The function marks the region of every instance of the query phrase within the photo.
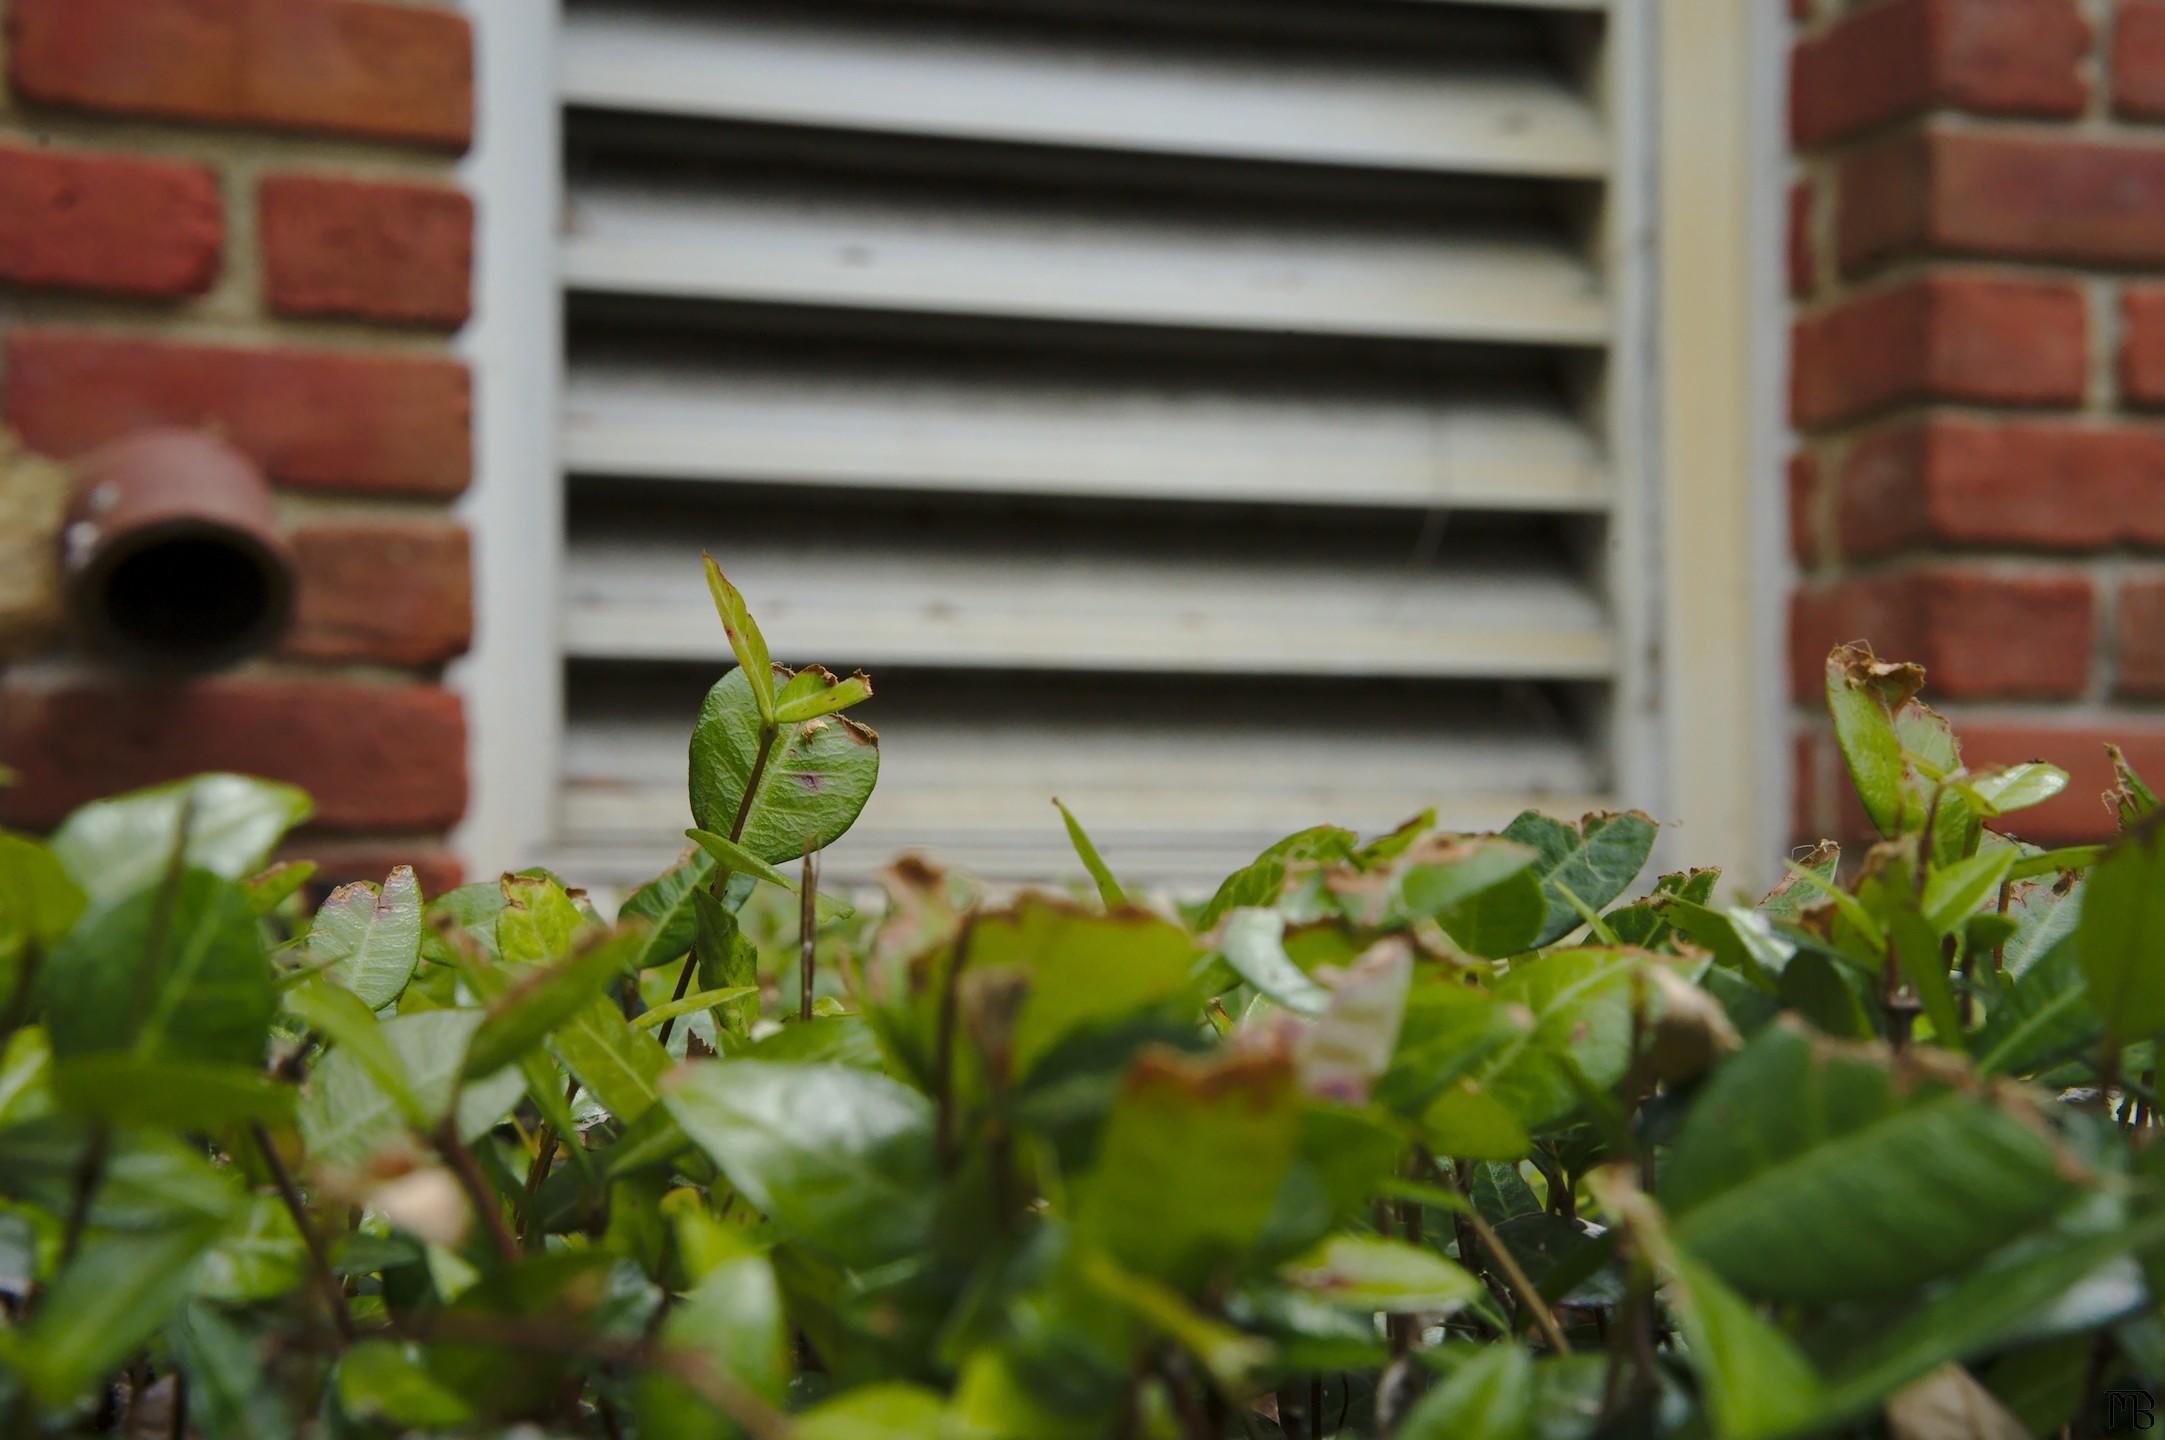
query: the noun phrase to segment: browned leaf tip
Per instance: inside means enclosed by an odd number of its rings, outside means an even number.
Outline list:
[[[1838,683],[1871,692],[1891,714],[1914,699],[1924,684],[1925,672],[1922,666],[1908,662],[1883,661],[1876,656],[1868,640],[1859,640],[1836,646],[1830,651],[1827,662],[1829,684]]]

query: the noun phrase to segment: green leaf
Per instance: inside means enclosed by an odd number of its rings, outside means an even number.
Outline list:
[[[47,951],[72,929],[87,907],[88,898],[48,847],[28,837],[0,831],[0,959],[8,958],[29,943]]]
[[[600,997],[614,979],[625,974],[644,946],[644,932],[634,929],[621,932],[592,932],[581,940],[567,958],[553,965],[528,971],[502,993],[490,999],[485,1019],[471,1038],[463,1072],[468,1079],[491,1073],[515,1060]]]
[[[652,1007],[631,1020],[634,1029],[643,1030],[655,1028],[666,1021],[700,1010],[759,995],[757,985],[740,985],[699,992]]]
[[[56,1059],[122,1050],[177,1060],[222,1061],[260,1067],[277,1000],[270,967],[262,952],[256,916],[236,884],[205,871],[190,868],[169,885],[163,883],[91,913],[55,951],[43,973],[49,1032]]]
[[[256,1339],[212,1306],[191,1302],[169,1327],[168,1338],[181,1371],[187,1378],[188,1417],[199,1434],[237,1440],[290,1440],[297,1432],[285,1399],[276,1386],[264,1384],[265,1364]]]
[[[274,1300],[299,1286],[306,1272],[307,1254],[304,1242],[289,1211],[275,1194],[253,1195],[236,1220],[205,1253],[192,1282],[195,1296],[228,1304],[244,1304]]]
[[[362,999],[370,1010],[378,1010],[398,999],[412,973],[419,953],[422,923],[422,898],[414,870],[404,865],[394,868],[381,888],[361,881],[337,887],[319,909],[307,938],[307,960],[311,966],[326,967],[335,979]]]
[[[717,1001],[715,1019],[718,1030],[744,1039],[760,1015],[758,984],[758,954],[756,945],[743,935],[736,913],[712,894],[703,893],[695,897],[695,950],[700,984],[707,993],[731,990],[747,992],[733,1000]]]
[[[777,695],[775,721],[784,725],[802,722],[848,709],[873,697],[873,690],[869,677],[859,670],[846,679],[839,679],[822,666],[812,665],[799,670]]]
[[[1850,1353],[1829,1368],[1831,1393],[1824,1419],[1827,1423],[1874,1408],[1901,1386],[1943,1364],[1971,1358],[2003,1343],[2059,1298],[2120,1257],[2165,1241],[2165,1212],[2152,1212],[2130,1223],[2084,1231],[2057,1229],[2026,1238],[1920,1297],[1897,1314],[1850,1338]]]
[[[1754,1296],[1811,1303],[1893,1294],[1957,1269],[2009,1240],[2055,1207],[2068,1192],[2067,1163],[2023,1099],[1951,1083],[1940,1067],[1906,1063],[1899,1073],[1883,1052],[1814,1038],[1792,1021],[1772,1024],[1716,1072],[1690,1111],[1661,1175],[1661,1195],[1679,1245]]]
[[[938,1191],[932,1142],[933,1108],[925,1097],[877,1073],[834,1065],[796,1065],[740,1060],[685,1066],[671,1077],[661,1102],[689,1137],[720,1167],[729,1180],[783,1234],[859,1269],[915,1254],[922,1246]]]
[[[87,1218],[92,1229],[110,1231],[158,1229],[209,1225],[213,1234],[231,1218],[241,1200],[232,1173],[212,1168],[198,1146],[153,1129],[124,1129],[110,1131],[103,1179],[92,1198]],[[55,1114],[0,1129],[0,1192],[37,1206],[57,1216],[68,1212],[94,1131],[90,1122]]]
[[[670,1312],[659,1333],[664,1345],[702,1357],[737,1382],[771,1403],[780,1402],[787,1388],[791,1365],[789,1331],[773,1266],[764,1255],[753,1253],[722,1261],[708,1270]]]
[[[495,953],[506,965],[539,965],[557,960],[570,951],[577,937],[590,921],[555,878],[544,875],[505,875],[500,882],[503,903],[495,918]]]
[[[285,1009],[349,1055],[392,1100],[410,1125],[424,1128],[432,1119],[411,1090],[404,1064],[381,1032],[377,1018],[362,999],[352,991],[320,979],[292,988],[283,997]]]
[[[52,1066],[50,1043],[42,1026],[23,1026],[12,1033],[0,1049],[0,1131],[10,1125],[50,1113],[52,1106],[51,1086]]]
[[[1943,1046],[1960,1052],[1966,1048],[1963,1030],[1950,983],[1948,965],[1940,939],[1926,919],[1907,907],[1896,910],[1886,918],[1890,945],[1893,949],[1900,973],[1908,981],[1932,1026],[1934,1039]]]
[[[1564,892],[1596,911],[1620,896],[1648,861],[1658,828],[1652,819],[1639,811],[1590,814],[1577,827],[1530,810],[1522,812],[1502,831],[1503,838],[1529,846],[1538,853],[1532,869],[1541,881],[1546,913],[1536,936],[1525,949],[1551,943],[1582,924],[1580,912]]]
[[[1538,1132],[1570,1116],[1580,1105],[1580,1088],[1566,1068],[1575,1067],[1591,1085],[1604,1090],[1620,1082],[1630,1064],[1633,994],[1639,971],[1659,958],[1627,949],[1580,948],[1545,952],[1515,966],[1492,990],[1500,1004],[1519,1007],[1533,1018],[1532,1028],[1517,1029],[1472,1067],[1467,1077],[1477,1092],[1496,1102],[1524,1132]],[[1490,1159],[1511,1159],[1525,1152],[1506,1154],[1454,1150],[1447,1153]],[[1432,1107],[1424,1122],[1434,1126],[1442,1121]],[[1462,1108],[1475,1102],[1454,1100]]]
[[[1981,814],[1988,816],[2002,815],[2034,806],[2052,798],[2066,788],[2069,778],[2065,771],[2043,762],[2032,761],[1988,769],[1969,776],[1962,786],[1977,803]]]
[[[705,851],[694,849],[680,864],[636,890],[620,907],[619,922],[630,919],[646,923],[645,941],[635,968],[643,970],[681,958],[692,950],[696,928],[695,898],[713,882],[715,862]]]
[[[724,836],[708,831],[693,829],[684,833],[712,858],[720,871],[734,875],[744,875],[776,885],[794,896],[800,894],[800,885],[784,871],[758,858]],[[851,906],[827,896],[815,894],[816,919],[820,923],[854,914]]]
[[[712,556],[702,555],[706,580],[732,649],[739,663],[739,673],[749,676],[751,692],[762,724],[772,728],[777,718],[771,661],[766,643],[741,594],[726,578]]]
[[[303,860],[278,862],[239,882],[257,915],[269,915],[311,880],[320,868],[316,862]]]
[[[1718,1432],[1729,1440],[1744,1440],[1818,1432],[1828,1403],[1825,1384],[1793,1341],[1766,1321],[1713,1270],[1680,1253],[1672,1253],[1666,1269],[1671,1307],[1676,1314]]]
[[[2128,762],[2119,746],[2110,743],[2105,748],[2115,776],[2115,788],[2107,794],[2108,803],[2114,810],[2122,830],[2127,830],[2143,817],[2157,810],[2160,804],[2157,797]]]
[[[456,1391],[437,1380],[420,1361],[416,1348],[390,1339],[368,1339],[349,1347],[339,1359],[336,1386],[339,1402],[346,1413],[358,1419],[383,1421],[399,1427],[456,1427],[475,1419],[474,1409]]]
[[[1471,1357],[1462,1361],[1409,1412],[1394,1433],[1396,1440],[1458,1440],[1462,1437],[1478,1437],[1482,1440],[1532,1440],[1535,1432],[1535,1372],[1531,1358],[1517,1344],[1499,1343],[1480,1347]]]
[[[168,869],[184,809],[189,815],[185,864],[237,882],[261,870],[277,841],[311,814],[312,804],[305,792],[291,786],[234,774],[206,774],[93,802],[71,813],[51,838],[51,850],[96,906],[114,902],[154,884]]]
[[[49,1287],[14,1348],[13,1365],[42,1404],[55,1407],[74,1400],[126,1359],[134,1349],[164,1325],[187,1296],[190,1277],[200,1256],[218,1233],[215,1227],[196,1224],[145,1232],[112,1234],[92,1238]]]
[[[785,862],[833,844],[853,824],[877,782],[880,754],[876,732],[843,716],[831,715],[782,726],[775,734],[738,841],[744,851],[763,862]],[[690,803],[697,828],[722,836],[730,835],[759,753],[761,730],[745,669],[738,668],[719,680],[705,698],[690,743]]]
[[[2076,845],[2019,855],[2011,865],[2008,879],[2018,881],[2061,872],[2083,870],[2095,864],[2106,852],[2106,847],[2099,845]]]
[[[2084,900],[2074,937],[2092,1002],[2109,1035],[2123,1040],[2144,1037],[2165,1030],[2165,945],[2165,841],[2153,826],[2128,837],[2091,871],[2084,885]]]
[[[1990,995],[1987,1022],[1973,1039],[1980,1074],[2022,1074],[2071,1052],[2095,1036],[2102,1027],[2088,1001],[2080,957],[2072,940],[2063,938],[2017,976],[2000,977],[1997,990]]]
[[[1074,1031],[1120,1018],[1189,990],[1199,953],[1196,942],[1180,927],[1152,913],[1132,907],[1113,912],[1086,910],[1042,896],[1024,895],[1008,910],[980,915],[969,931],[967,966],[975,973],[1009,966],[1028,979],[1028,989],[1011,1032],[1013,1078],[1020,1080],[1061,1038]]]
[[[233,1123],[283,1120],[293,1112],[294,1094],[291,1086],[253,1067],[224,1062],[172,1059],[130,1052],[92,1054],[59,1060],[52,1071],[55,1094],[68,1109],[114,1124],[162,1126],[180,1130],[211,1131]]]
[[[1196,1065],[1172,1052],[1152,1051],[1135,1060],[1111,1109],[1090,1170],[1075,1181],[1075,1234],[1129,1270],[1188,1291],[1243,1256],[1266,1230],[1299,1140],[1301,1107],[1290,1066],[1280,1057],[1231,1058],[1214,1065]]]
[[[1148,1327],[1192,1354],[1221,1389],[1235,1395],[1252,1392],[1257,1374],[1272,1360],[1271,1346],[1201,1312],[1177,1291],[1153,1279],[1126,1271],[1099,1252],[1086,1252],[1080,1257],[1078,1268],[1085,1283],[1129,1312]]]
[[[487,1132],[514,1104],[524,1084],[519,1072],[506,1070],[462,1088],[458,1082],[470,1038],[485,1017],[479,1009],[427,1010],[382,1020],[380,1033],[403,1067],[414,1099],[432,1127],[457,1106],[457,1128],[462,1139],[471,1140]],[[348,1049],[333,1049],[304,1082],[296,1118],[312,1162],[357,1168],[399,1137],[406,1123],[399,1104]]]
[[[1841,645],[1832,650],[1826,663],[1826,695],[1838,742],[1855,789],[1868,817],[1883,836],[1894,837],[1902,827],[1907,767],[1894,723],[1896,714],[1912,700],[1923,681],[1923,672],[1918,666],[1879,661],[1868,645]]]
[[[1126,904],[1126,894],[1079,822],[1063,803],[1055,797],[1052,802],[1059,810],[1072,845],[1094,882],[1102,902],[1109,909],[1118,909]]]
[[[1945,935],[1969,915],[1995,898],[2016,857],[2012,848],[1992,848],[1948,867],[1932,869],[1927,878],[1923,900],[1923,917],[1935,934]]]
[[[1302,1014],[1319,1014],[1329,1006],[1331,994],[1310,978],[1287,955],[1284,944],[1285,919],[1276,910],[1236,909],[1225,918],[1219,934],[1219,953],[1241,978],[1277,1003]]]
[[[942,1433],[947,1409],[945,1399],[937,1393],[914,1385],[889,1382],[861,1386],[819,1403],[798,1415],[793,1429],[798,1440],[923,1440]]]
[[[1313,1096],[1348,1106],[1366,1103],[1374,1083],[1388,1071],[1403,1024],[1412,973],[1412,953],[1406,941],[1395,938],[1379,942],[1341,973],[1329,995],[1325,1011],[1300,1031],[1293,1044],[1297,1071],[1303,1090]]]
[[[1764,989],[1773,989],[1796,952],[1794,943],[1776,931],[1766,913],[1741,905],[1718,910],[1678,898],[1658,899],[1656,909],[1693,943],[1713,953],[1716,962],[1739,973]]]
[[[1483,1294],[1480,1282],[1458,1265],[1427,1248],[1383,1237],[1342,1234],[1330,1237],[1280,1270],[1286,1282],[1319,1298],[1357,1310],[1396,1313],[1451,1313],[1467,1305]]]
[[[660,1095],[659,1082],[671,1063],[657,1040],[645,1031],[633,1029],[613,1000],[602,997],[590,1000],[553,1032],[552,1042],[560,1058],[585,1087],[623,1124],[629,1125],[651,1108]]]

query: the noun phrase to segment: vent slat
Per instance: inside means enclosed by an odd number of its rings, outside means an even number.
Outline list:
[[[1420,54],[1238,46],[1206,39],[1141,35],[1113,40],[983,22],[959,24],[921,16],[778,15],[720,7],[616,6],[568,11],[562,40],[561,91],[568,104],[608,110],[1002,143],[1051,145],[1262,161],[1597,179],[1608,165],[1608,141],[1594,106],[1552,70],[1524,60],[1453,64],[1448,46]]]
[[[922,515],[903,510],[800,512],[769,527],[759,512],[679,510],[628,503],[603,514],[576,511],[565,564],[563,645],[572,656],[727,660],[728,650],[697,571],[699,549],[712,546],[742,590],[756,597],[773,653],[839,665],[939,665],[1001,668],[1367,675],[1601,678],[1614,666],[1613,644],[1599,598],[1555,546],[1481,537],[1428,558],[1421,531],[1392,520],[1358,526],[1228,524],[1223,516],[1177,523],[1024,512]]]

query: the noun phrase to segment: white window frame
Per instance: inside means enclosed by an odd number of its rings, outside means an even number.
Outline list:
[[[1771,884],[1789,813],[1780,605],[1791,579],[1782,542],[1779,468],[1785,322],[1778,263],[1783,171],[1780,7],[1706,0],[1611,0],[1612,66],[1640,78],[1620,116],[1606,242],[1618,256],[1619,345],[1610,364],[1609,427],[1622,502],[1613,512],[1625,553],[1649,556],[1651,574],[1618,577],[1619,639],[1627,662],[1616,679],[1611,744],[1623,799],[1670,823],[1661,858],[1668,864],[1721,862],[1741,885]],[[460,345],[475,370],[476,482],[459,509],[475,538],[476,643],[450,677],[466,699],[471,803],[454,841],[475,875],[537,862],[553,848],[564,714],[559,624],[563,497],[556,428],[564,365],[557,237],[563,198],[556,0],[462,0],[477,28],[477,141],[461,172],[478,205],[475,317]]]

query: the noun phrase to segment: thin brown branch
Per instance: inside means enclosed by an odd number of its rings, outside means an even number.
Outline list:
[[[954,1108],[953,1081],[955,1035],[959,1004],[959,981],[968,959],[976,916],[974,910],[964,917],[955,942],[953,955],[943,979],[936,1024],[934,1097],[936,1108],[935,1148],[944,1168],[952,1171],[955,1161],[953,1148]]]
[[[817,872],[812,837],[807,836],[804,849],[800,899],[800,994],[799,1019],[807,1021],[812,1018],[816,949],[816,880]]]
[[[732,843],[741,842],[756,792],[762,780],[777,733],[772,727],[763,727],[752,767],[728,836]],[[696,942],[681,967],[671,998],[672,1002],[684,999],[697,966],[698,952]],[[666,1050],[677,1017],[673,1016],[663,1022],[657,1036],[659,1043]],[[717,874],[714,890],[718,898],[727,879],[727,872]]]
[[[447,1116],[431,1137],[432,1142],[464,1190],[471,1205],[489,1232],[501,1257],[508,1262],[517,1262],[522,1252],[505,1220],[501,1204],[481,1173],[475,1157],[458,1136],[455,1116]]]
[[[320,1237],[311,1221],[297,1187],[264,1126],[258,1121],[250,1126],[251,1136],[310,1257],[313,1276],[341,1336],[349,1341],[355,1337],[355,1327],[343,1288],[334,1271]]]
[[[1467,1188],[1459,1182],[1456,1174],[1436,1165],[1436,1174],[1468,1203],[1460,1213],[1550,1346],[1559,1356],[1572,1354],[1572,1348],[1555,1316],[1508,1248],[1472,1202]]]
[[[539,1230],[532,1225],[533,1214],[541,1187],[548,1177],[559,1138],[553,1126],[544,1120],[538,1135],[537,1152],[528,1169],[518,1220],[518,1238],[525,1244],[531,1237],[538,1244]],[[568,1110],[577,1093],[579,1082],[574,1075],[568,1080],[563,1104]]]

